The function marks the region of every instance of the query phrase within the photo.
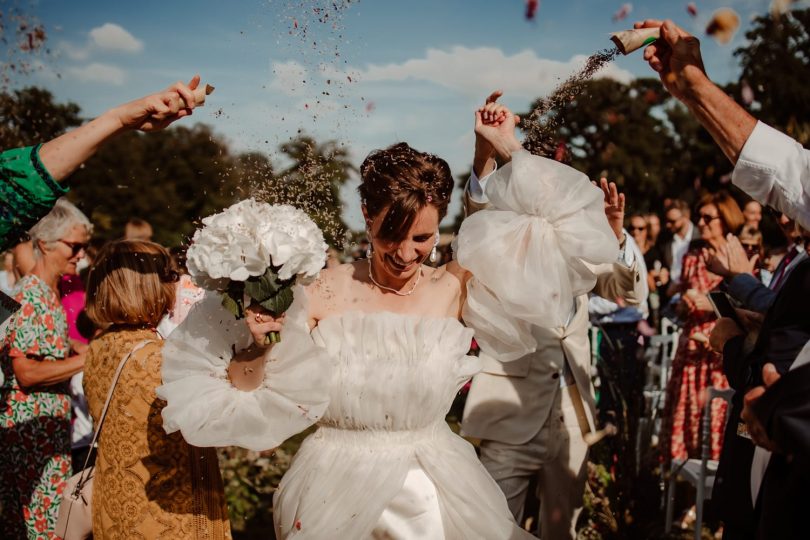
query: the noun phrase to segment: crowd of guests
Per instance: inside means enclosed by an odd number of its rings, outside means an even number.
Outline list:
[[[659,214],[632,214],[624,222],[624,200],[604,181],[606,214],[621,246],[621,260],[603,272],[615,285],[576,299],[567,329],[532,329],[555,353],[553,363],[539,353],[530,360],[537,366],[552,365],[542,383],[562,390],[562,402],[541,404],[547,423],[527,432],[527,440],[508,441],[481,426],[482,461],[505,492],[516,519],[522,514],[529,475],[554,473],[551,463],[536,456],[553,443],[577,441],[577,452],[559,448],[557,482],[545,488],[543,527],[551,538],[570,537],[581,503],[582,469],[596,420],[582,406],[592,404],[590,381],[580,382],[581,342],[588,330],[578,313],[590,312],[591,321],[604,330],[607,364],[629,395],[638,381],[635,350],[644,337],[656,332],[662,319],[676,320],[682,331],[669,381],[662,453],[665,460],[699,457],[701,415],[708,386],[736,390],[730,412],[721,402],[711,408],[711,456],[721,460],[715,489],[726,538],[799,538],[804,532],[803,511],[807,503],[810,358],[810,321],[805,308],[810,288],[806,227],[810,225],[810,170],[806,151],[797,142],[758,122],[709,81],[702,69],[698,42],[670,22],[646,21],[638,27],[661,27],[661,39],[645,49],[645,57],[669,91],[687,105],[735,166],[732,182],[752,200],[722,192],[703,195],[696,201],[669,200]],[[3,381],[0,399],[0,525],[3,538],[52,538],[60,499],[69,475],[95,459],[93,530],[96,538],[165,537],[228,538],[231,532],[214,450],[190,447],[178,434],[164,434],[155,389],[160,383],[161,341],[202,294],[182,271],[182,257],[150,241],[151,227],[142,220],[131,220],[122,239],[101,246],[91,240],[93,226],[85,215],[65,199],[64,179],[111,137],[124,129],[157,130],[192,112],[197,79],[116,108],[69,134],[44,144],[0,153],[0,230],[4,252],[0,286],[21,305],[7,322],[0,354]],[[465,194],[465,208],[483,204],[481,186],[495,166],[486,156],[479,164],[477,147],[473,178]],[[725,291],[739,305],[736,318],[716,317],[708,294]],[[98,449],[88,447],[111,388],[113,397]],[[620,403],[603,394],[599,424],[610,424]],[[785,241],[765,240],[763,229],[771,214]],[[471,394],[483,395],[486,373],[472,383]],[[116,385],[115,369],[125,357],[129,367]],[[465,410],[464,431],[475,431],[475,417]],[[516,471],[518,458],[535,456],[526,471]],[[566,493],[568,503],[555,502],[554,493]]]

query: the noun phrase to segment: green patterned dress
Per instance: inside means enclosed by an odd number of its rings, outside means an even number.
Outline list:
[[[44,361],[61,361],[69,355],[66,315],[60,303],[58,295],[37,276],[30,275],[21,279],[16,288],[14,297],[23,307],[11,317],[0,356],[0,363],[5,381],[0,389],[0,447],[4,455],[0,461],[0,503],[2,510],[0,517],[0,536],[3,540],[52,539],[57,517],[57,501],[71,472],[70,453],[70,425],[71,413],[67,382],[41,387],[21,388],[14,375],[11,357],[23,355],[40,358]]]
[[[57,199],[67,193],[67,188],[56,182],[46,170],[39,157],[40,145],[14,149],[0,153],[0,252],[15,245],[26,235],[28,230],[49,212]]]

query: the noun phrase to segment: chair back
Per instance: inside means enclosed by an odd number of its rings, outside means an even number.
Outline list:
[[[702,426],[701,453],[702,467],[705,471],[706,464],[711,457],[711,427],[712,417],[711,412],[712,408],[712,404],[715,399],[723,399],[729,405],[734,394],[734,390],[730,388],[723,388],[709,387],[707,390],[707,395],[703,413]],[[725,431],[725,424],[728,420],[728,412],[729,408],[727,405],[724,417],[724,427],[723,431]]]

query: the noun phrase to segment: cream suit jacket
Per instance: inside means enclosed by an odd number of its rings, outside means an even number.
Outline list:
[[[465,436],[522,445],[532,439],[544,425],[552,409],[563,373],[564,359],[567,358],[573,378],[585,404],[585,410],[591,430],[595,430],[595,401],[591,378],[591,353],[587,331],[589,323],[587,294],[575,298],[576,312],[567,327],[549,328],[533,327],[533,335],[537,342],[537,351],[511,362],[501,362],[481,351],[483,370],[474,377],[467,399],[462,422],[462,432]],[[636,304],[644,296],[637,263],[630,267],[617,263],[591,266],[597,276],[597,283],[592,292],[607,299],[623,298],[630,304]],[[468,215],[487,206],[471,201],[465,188],[465,211]]]

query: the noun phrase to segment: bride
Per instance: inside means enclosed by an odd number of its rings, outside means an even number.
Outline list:
[[[247,327],[223,309],[214,295],[199,304],[165,344],[161,397],[169,403],[162,412],[167,432],[180,430],[189,443],[200,446],[236,445],[258,450],[269,449],[315,423],[319,428],[304,441],[273,498],[275,526],[278,538],[516,539],[533,538],[515,524],[500,490],[481,465],[472,446],[449,429],[444,418],[459,387],[479,370],[478,359],[467,354],[474,333],[483,349],[497,350],[499,358],[518,358],[534,348],[529,325],[563,323],[569,307],[562,301],[592,287],[594,278],[580,261],[612,262],[619,248],[603,214],[602,192],[578,172],[555,162],[527,154],[515,137],[515,117],[501,105],[476,111],[476,129],[508,164],[496,173],[486,188],[495,209],[480,212],[466,220],[459,236],[455,260],[437,269],[423,264],[435,254],[440,220],[445,216],[455,182],[445,161],[401,143],[369,155],[361,166],[362,209],[371,245],[367,259],[324,270],[313,284],[296,286],[294,303],[282,319],[274,319],[267,312],[249,311]],[[265,334],[281,330],[281,341],[265,349]],[[232,362],[232,350],[244,350]]]

